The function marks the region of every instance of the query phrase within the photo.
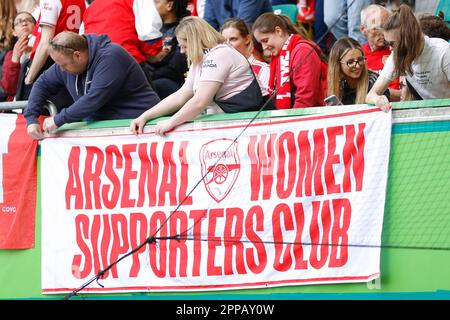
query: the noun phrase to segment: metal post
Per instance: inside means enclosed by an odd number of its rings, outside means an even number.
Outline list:
[[[24,110],[27,106],[29,101],[25,100],[23,101],[16,101],[4,102],[0,102],[0,111],[6,110],[7,111],[11,110],[18,109]],[[47,100],[46,104],[43,105],[44,109],[48,110],[51,117],[57,114],[57,109],[54,103],[48,100]]]

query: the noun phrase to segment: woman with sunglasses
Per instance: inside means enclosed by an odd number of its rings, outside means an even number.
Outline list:
[[[342,103],[346,105],[355,104],[364,104],[367,93],[375,82],[379,74],[368,70],[364,54],[359,42],[351,38],[342,38],[335,42],[330,52],[328,68],[328,95],[334,95],[338,97]],[[384,94],[389,98],[389,90],[385,90]]]
[[[408,94],[403,93],[402,95],[413,96],[415,100],[426,99],[433,99],[450,98],[450,44],[442,39],[434,38],[430,38],[424,35],[421,30],[420,25],[409,6],[405,5],[401,5],[398,11],[391,15],[383,26],[386,44],[390,46],[393,51],[387,60],[379,77],[370,91],[366,99],[367,103],[374,104],[383,110],[388,111],[391,107],[389,101],[381,94],[388,86],[391,80],[400,76],[405,77],[406,81]]]

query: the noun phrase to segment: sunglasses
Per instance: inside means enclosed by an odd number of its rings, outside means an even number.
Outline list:
[[[31,24],[35,23],[35,21],[31,18],[29,18],[21,19],[20,18],[14,21],[14,26],[16,26],[22,24],[22,23]]]
[[[352,59],[348,60],[345,62],[340,61],[340,63],[345,64],[350,68],[355,67],[357,66],[355,65],[361,65],[365,63],[365,57],[361,56],[356,59]]]
[[[50,40],[49,43],[49,44],[52,48],[53,49],[57,51],[74,51],[72,52],[78,51],[78,50],[69,46],[67,46],[55,43],[54,40]]]

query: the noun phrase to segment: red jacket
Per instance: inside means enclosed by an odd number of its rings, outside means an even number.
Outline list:
[[[392,51],[387,47],[381,50],[371,51],[368,42],[362,46],[364,54],[366,58],[368,68],[373,71],[379,74],[384,66],[384,61],[388,58]],[[398,78],[390,83],[389,88],[396,89],[400,89],[399,79]]]
[[[18,81],[20,70],[20,63],[16,63],[12,62],[12,55],[13,51],[11,49],[5,56],[3,64],[3,72],[1,81],[1,85],[4,91],[8,94],[7,101],[12,101],[14,98],[16,92]]]
[[[299,108],[320,106],[324,106],[324,97],[325,89],[322,84],[322,79],[327,76],[322,74],[322,62],[319,56],[315,51],[312,46],[305,43],[299,43],[294,48],[290,59],[291,77],[291,91],[295,90],[295,98],[293,108]]]

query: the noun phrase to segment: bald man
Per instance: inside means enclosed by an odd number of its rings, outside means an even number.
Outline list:
[[[391,53],[390,48],[385,43],[382,27],[387,20],[391,12],[383,6],[373,4],[364,8],[361,12],[361,24],[360,29],[362,34],[367,38],[368,42],[361,46],[363,50],[366,58],[366,62],[369,69],[375,72],[380,73],[384,66],[384,63]],[[396,101],[400,100],[400,86],[398,78],[389,85],[391,100]]]
[[[137,117],[160,101],[157,95],[150,86],[141,68],[133,57],[126,52],[121,46],[112,43],[106,35],[95,35],[91,34],[81,36],[72,32],[62,32],[53,38],[49,43],[49,54],[55,63],[41,75],[33,86],[24,115],[27,121],[28,134],[35,139],[43,139],[43,132],[38,121],[38,116],[42,113],[44,104],[48,98],[62,88],[66,88],[74,100],[73,104],[61,110],[53,117],[45,118],[43,125],[43,130],[49,133],[64,124],[79,121],[86,121],[120,119],[129,119]]]

